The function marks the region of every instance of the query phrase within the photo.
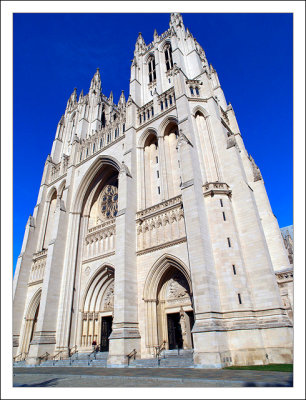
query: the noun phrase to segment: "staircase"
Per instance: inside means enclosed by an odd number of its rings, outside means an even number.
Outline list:
[[[131,360],[129,367],[132,368],[190,368],[194,367],[193,356],[193,350],[179,350],[179,354],[177,350],[164,350],[161,354],[160,359],[155,358]]]
[[[89,366],[107,368],[107,362],[108,352],[97,352],[95,358],[93,353],[76,353],[70,358],[54,360],[50,359],[43,361],[38,367],[89,367]],[[17,362],[13,362],[13,367],[35,367],[35,365],[27,365],[25,360]]]
[[[155,358],[141,359],[130,359],[129,368],[190,368],[194,367],[193,356],[193,350],[184,350],[163,350],[159,359]],[[71,358],[59,360],[52,360],[52,359],[41,362],[40,367],[94,367],[107,368],[107,362],[108,352],[97,352],[95,358],[93,353],[75,353]],[[25,360],[13,363],[13,367],[34,367],[34,365],[27,365]]]

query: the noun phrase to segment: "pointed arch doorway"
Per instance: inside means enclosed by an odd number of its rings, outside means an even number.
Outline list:
[[[113,312],[114,304],[114,269],[109,266],[102,266],[94,275],[89,282],[86,289],[81,314],[81,328],[79,344],[81,351],[86,351],[92,349],[92,344],[94,340],[96,342],[100,351],[105,352],[109,351],[109,337],[112,331]]]
[[[150,352],[154,347],[159,345],[164,342],[166,349],[193,349],[192,329],[194,320],[191,283],[187,268],[183,264],[173,257],[166,256],[155,265],[154,265],[148,275],[145,286],[144,297],[146,304],[146,346]]]
[[[23,340],[21,348],[21,352],[26,354],[29,352],[30,346],[34,336],[36,329],[38,318],[40,305],[41,295],[41,289],[39,289],[34,295],[31,300],[26,313],[24,327]]]

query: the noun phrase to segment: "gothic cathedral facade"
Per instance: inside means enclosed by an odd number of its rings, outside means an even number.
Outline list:
[[[135,349],[137,358],[153,358],[155,348],[163,343],[167,349],[193,349],[194,364],[200,367],[220,368],[229,365],[238,365],[292,362],[292,325],[281,299],[274,271],[289,267],[289,262],[277,221],[271,209],[260,170],[246,150],[231,104],[227,103],[216,72],[207,61],[204,50],[184,25],[180,13],[171,13],[169,29],[159,36],[155,30],[153,42],[146,45],[140,33],[137,39],[131,69],[129,96],[127,100],[122,92],[118,104],[102,93],[99,69],[94,75],[87,94],[73,92],[57,128],[51,152],[46,161],[36,206],[27,223],[21,253],[18,259],[13,288],[13,343],[14,355],[22,353],[29,364],[36,364],[42,354],[69,353],[73,347],[80,352],[91,352],[93,340],[107,353],[108,366],[126,366],[128,354]]]

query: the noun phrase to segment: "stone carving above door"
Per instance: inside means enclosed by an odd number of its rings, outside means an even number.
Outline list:
[[[167,292],[167,300],[181,299],[190,298],[187,283],[181,276],[177,275],[175,275],[170,279]]]
[[[104,299],[103,310],[112,310],[114,305],[114,283],[111,283],[107,289],[105,294]]]

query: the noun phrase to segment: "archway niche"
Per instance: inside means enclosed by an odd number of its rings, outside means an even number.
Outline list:
[[[150,207],[151,205],[159,203],[161,201],[160,168],[158,141],[155,132],[150,132],[145,141],[144,146],[144,173],[145,181],[144,179],[145,193],[145,201],[146,207]]]
[[[51,238],[53,226],[54,219],[54,215],[56,210],[57,196],[57,192],[54,188],[54,190],[51,197],[49,202],[47,202],[48,211],[47,212],[47,219],[45,227],[45,231],[43,240],[43,244],[42,248],[47,250],[50,240],[53,238]]]
[[[218,176],[216,168],[216,162],[214,158],[215,152],[213,148],[213,139],[210,135],[208,125],[208,120],[206,116],[205,118],[204,112],[197,110],[195,114],[195,118],[197,135],[197,140],[200,145],[197,145],[197,149],[201,165],[205,172],[203,175],[203,180],[209,182],[214,182],[218,180]]]
[[[174,121],[170,121],[167,125],[164,131],[164,144],[165,158],[167,178],[168,188],[168,194],[169,198],[175,197],[180,194],[180,187],[181,181],[180,166],[179,162],[177,146],[178,136],[178,124]]]

